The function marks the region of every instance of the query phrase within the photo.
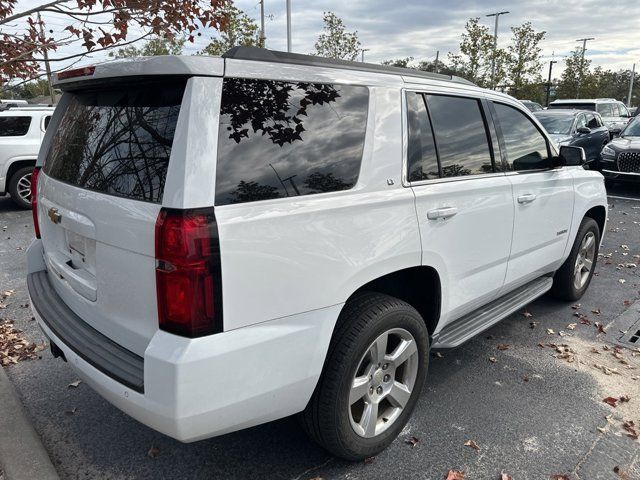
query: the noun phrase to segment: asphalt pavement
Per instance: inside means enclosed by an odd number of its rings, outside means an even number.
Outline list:
[[[220,437],[184,445],[149,429],[113,407],[84,384],[68,387],[77,378],[69,366],[45,350],[40,359],[24,361],[5,369],[60,476],[69,479],[191,478],[240,479],[398,479],[444,479],[450,469],[465,471],[465,479],[498,479],[503,470],[517,480],[550,478],[555,474],[564,474],[575,480],[640,479],[640,441],[628,437],[622,425],[625,420],[640,425],[640,356],[624,348],[619,359],[613,350],[622,330],[640,314],[640,267],[618,267],[626,263],[640,263],[640,226],[640,185],[611,188],[609,224],[593,282],[577,308],[545,296],[460,348],[432,358],[426,385],[412,418],[400,437],[382,454],[368,462],[349,463],[333,458],[306,438],[293,417]],[[30,212],[18,211],[7,197],[0,199],[0,291],[15,290],[0,313],[0,318],[12,319],[32,342],[45,342],[27,307],[24,251],[33,235]],[[602,401],[605,397],[628,397],[614,408]],[[463,445],[472,439],[480,450]],[[582,323],[576,313],[585,315],[590,324]],[[606,333],[599,333],[594,322],[601,324]]]

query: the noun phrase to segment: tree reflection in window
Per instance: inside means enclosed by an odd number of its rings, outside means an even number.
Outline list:
[[[292,83],[266,80],[244,79],[225,79],[222,97],[216,187],[216,204],[219,205],[335,191],[353,187],[358,177],[364,141],[368,103],[368,91],[367,87],[320,84],[305,82]]]

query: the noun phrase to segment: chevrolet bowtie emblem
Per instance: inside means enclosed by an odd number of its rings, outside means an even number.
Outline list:
[[[51,220],[52,222],[57,224],[60,223],[62,216],[58,211],[56,208],[50,208],[48,211],[48,216]]]

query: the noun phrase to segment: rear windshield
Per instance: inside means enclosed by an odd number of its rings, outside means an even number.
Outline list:
[[[596,105],[593,103],[585,103],[578,102],[574,103],[550,104],[548,109],[572,109],[587,110],[596,111]]]
[[[571,131],[571,128],[574,120],[573,116],[549,115],[541,115],[537,114],[536,116],[537,118],[547,131],[550,134],[564,134],[568,135]]]
[[[44,172],[51,177],[78,187],[127,198],[157,203],[161,202],[173,139],[186,81],[147,84],[72,93],[69,105],[54,136],[45,163]]]
[[[365,135],[368,106],[368,91],[366,87],[299,82],[295,83],[267,80],[229,78],[224,80],[218,141],[218,156],[216,180],[216,204],[221,205],[344,190],[354,187],[359,174]]]
[[[31,123],[31,116],[5,116],[0,118],[0,137],[15,136],[23,136],[27,134]]]

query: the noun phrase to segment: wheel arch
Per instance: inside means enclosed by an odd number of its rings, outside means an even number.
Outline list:
[[[13,174],[22,168],[31,166],[35,167],[36,161],[36,157],[31,159],[26,159],[16,160],[12,162],[9,166],[7,170],[6,179],[6,187],[7,189],[13,175]]]
[[[430,266],[415,266],[391,272],[369,281],[355,290],[346,301],[345,305],[354,297],[364,292],[375,292],[389,295],[406,302],[414,307],[420,314],[425,322],[428,331],[431,335],[436,327],[440,318],[442,299],[442,290],[440,276],[436,269]],[[340,321],[339,315],[337,326]]]
[[[600,235],[602,238],[605,229],[606,221],[607,214],[605,206],[598,205],[591,208],[585,212],[584,217],[588,217],[594,219],[597,223],[599,227],[600,231]]]

